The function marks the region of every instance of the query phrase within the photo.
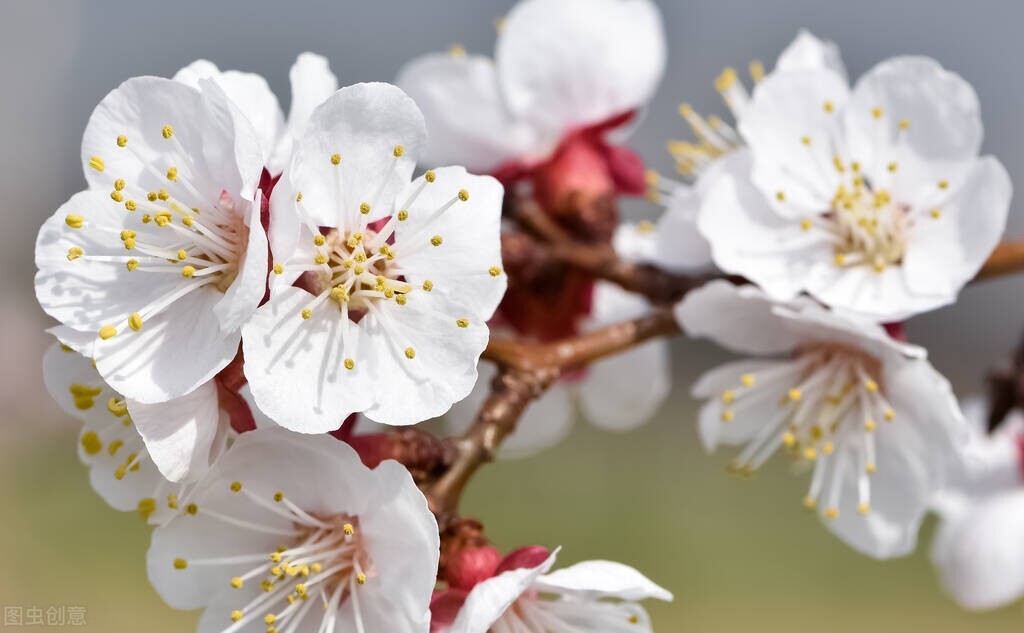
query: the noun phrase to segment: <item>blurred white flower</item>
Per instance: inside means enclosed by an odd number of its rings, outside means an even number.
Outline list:
[[[932,545],[931,556],[945,590],[963,607],[974,610],[997,608],[1015,601],[1024,594],[1024,471],[1024,414],[1016,409],[992,435],[986,434],[986,404],[981,398],[964,402],[964,412],[974,432],[967,446],[966,472],[941,494],[934,505],[942,520]]]
[[[295,139],[300,137],[313,110],[338,89],[338,80],[330,70],[327,58],[306,51],[299,55],[289,73],[292,94],[290,109],[286,120],[277,99],[261,75],[233,70],[222,71],[213,63],[207,60],[198,60],[178,71],[172,79],[197,88],[201,79],[211,78],[221,87],[232,102],[251,123],[260,138],[265,166],[272,175],[279,175],[287,165]]]
[[[516,165],[525,169],[543,162],[569,134],[637,110],[651,98],[663,74],[666,55],[663,28],[657,7],[648,0],[525,0],[517,4],[502,22],[493,58],[456,51],[422,56],[401,69],[396,83],[411,95],[423,111],[431,132],[421,158],[429,164],[462,164],[473,172],[492,173]]]
[[[426,133],[418,108],[399,88],[385,84],[361,84],[341,89],[314,111],[305,133],[297,143],[291,166],[274,190],[271,201],[271,244],[275,260],[270,300],[244,327],[245,370],[258,406],[283,427],[310,433],[335,430],[350,413],[361,412],[370,420],[390,424],[412,424],[441,414],[470,391],[476,379],[476,363],[488,340],[488,320],[505,292],[499,237],[503,187],[491,177],[469,175],[461,167],[444,167],[409,181]]]
[[[829,311],[807,298],[779,304],[753,286],[738,287],[717,280],[689,294],[676,309],[677,318],[687,335],[710,338],[734,352],[783,358],[738,360],[706,372],[693,387],[693,396],[707,400],[699,415],[699,435],[709,452],[721,444],[745,446],[732,464],[737,473],[752,473],[782,448],[799,466],[813,471],[804,504],[819,510],[829,529],[860,552],[879,558],[908,554],[915,545],[917,531],[930,500],[962,462],[958,447],[966,440],[967,429],[947,381],[926,362],[924,349],[892,340],[881,326],[849,315]]]
[[[697,229],[702,202],[715,180],[724,173],[737,173],[738,177],[748,177],[750,168],[748,153],[744,141],[734,128],[717,116],[701,117],[686,103],[680,105],[680,113],[689,125],[698,142],[670,141],[667,148],[685,182],[667,178],[655,172],[648,172],[649,198],[665,206],[665,211],[658,221],[654,251],[649,262],[669,269],[682,271],[706,268],[712,264],[710,245]],[[806,30],[801,30],[778,58],[773,73],[816,69],[831,70],[846,80],[846,72],[836,44],[819,39]],[[750,97],[734,68],[726,68],[716,80],[715,85],[736,121],[740,120],[750,101]],[[754,61],[750,66],[750,73],[756,84],[766,77],[762,63]]]
[[[858,81],[852,93],[842,75],[825,68],[783,71],[764,78],[743,110],[738,129],[750,155],[750,178],[744,175],[747,166],[722,173],[704,193],[698,228],[711,245],[714,262],[725,271],[748,277],[776,299],[787,300],[805,290],[826,304],[856,312],[877,321],[894,321],[953,302],[962,286],[973,277],[1003,234],[1012,187],[1003,166],[993,157],[978,157],[983,132],[976,93],[962,78],[924,57],[897,57],[877,65]]]
[[[526,457],[558,444],[570,432],[574,415],[574,404],[578,404],[585,418],[601,429],[617,432],[632,431],[648,421],[658,410],[671,391],[671,363],[669,341],[662,339],[655,339],[624,352],[593,363],[556,382],[548,391],[529,405],[519,420],[514,431],[502,444],[501,455],[506,458]],[[589,315],[581,322],[580,330],[585,332],[647,315],[652,310],[649,302],[641,295],[627,291],[610,282],[599,281],[594,284]],[[454,405],[445,418],[450,433],[459,434],[468,428],[490,392],[490,384],[497,371],[491,363],[480,365],[477,384],[469,396]],[[625,259],[633,261],[649,250],[652,236],[650,224],[624,224],[618,227],[614,240],[615,249]]]
[[[71,416],[83,422],[78,451],[80,459],[89,467],[91,485],[109,505],[120,511],[137,510],[141,517],[154,524],[166,522],[187,503],[193,484],[226,449],[230,440],[237,435],[231,428],[229,412],[223,408],[218,396],[218,387],[212,380],[185,396],[166,403],[141,406],[141,411],[103,381],[88,358],[62,343],[56,343],[43,355],[44,382],[52,397]],[[57,334],[68,335],[62,327]]]
[[[396,462],[386,461],[372,471],[364,466],[352,447],[328,437],[297,435],[276,427],[243,434],[198,486],[185,513],[154,531],[147,564],[150,580],[169,605],[183,609],[205,608],[199,627],[200,633],[267,630],[272,632],[307,633],[341,630],[363,632],[426,633],[429,626],[429,603],[436,578],[439,550],[437,523],[407,470]]]
[[[129,80],[108,94],[92,114],[83,139],[82,153],[89,189],[73,196],[42,226],[36,244],[36,295],[44,310],[67,327],[96,336],[92,353],[101,376],[117,391],[140,402],[155,403],[183,396],[210,380],[237,355],[242,323],[251,316],[265,293],[267,270],[267,241],[261,222],[257,186],[263,167],[258,135],[244,117],[233,116],[230,101],[213,81],[203,80],[201,91],[167,79],[144,77]]]
[[[451,633],[484,633],[488,631],[514,631],[524,633],[546,633],[550,631],[572,631],[582,633],[602,633],[651,632],[652,628],[647,613],[637,602],[647,599],[673,600],[672,594],[651,581],[635,569],[616,562],[597,560],[583,562],[551,573],[558,550],[539,563],[506,571],[479,583],[470,591],[450,628],[439,629]]]

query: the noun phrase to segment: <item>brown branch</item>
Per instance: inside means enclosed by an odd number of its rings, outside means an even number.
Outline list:
[[[975,280],[984,280],[1019,272],[1024,271],[1024,238],[1015,240],[1006,240],[999,244],[989,257],[975,278]]]

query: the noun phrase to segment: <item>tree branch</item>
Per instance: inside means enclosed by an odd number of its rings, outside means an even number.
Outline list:
[[[975,278],[975,280],[984,280],[1019,272],[1024,271],[1024,238],[1014,240],[1006,240],[999,244],[989,257]]]

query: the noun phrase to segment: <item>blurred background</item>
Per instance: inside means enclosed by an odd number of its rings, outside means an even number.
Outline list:
[[[392,80],[403,63],[414,55],[460,43],[470,52],[491,53],[495,21],[513,4],[507,0],[333,2],[250,0],[179,0],[175,2],[4,0],[0,25],[0,294],[0,508],[0,605],[25,607],[85,606],[88,631],[164,633],[194,630],[195,614],[171,611],[146,583],[144,561],[149,531],[134,514],[116,514],[94,495],[75,456],[76,423],[61,414],[42,388],[40,361],[50,323],[32,298],[32,245],[38,226],[83,183],[78,155],[81,135],[91,110],[107,92],[132,75],[169,75],[196,58],[265,75],[287,110],[289,66],[305,49],[325,54],[343,85],[368,80]],[[504,550],[528,543],[564,546],[563,562],[605,557],[633,564],[676,593],[675,603],[649,605],[658,631],[762,632],[1021,631],[1024,615],[1019,605],[983,615],[965,614],[942,596],[926,557],[933,525],[926,526],[918,553],[907,559],[880,563],[858,556],[822,529],[800,504],[804,488],[780,463],[747,481],[725,475],[726,455],[705,456],[697,443],[688,386],[702,370],[726,358],[707,343],[678,341],[675,345],[675,393],[652,423],[628,436],[607,435],[582,422],[564,444],[534,459],[488,466],[473,483],[463,508],[487,522],[490,534]],[[906,53],[930,55],[968,79],[980,94],[987,133],[984,150],[998,156],[1016,179],[1024,174],[1024,82],[1009,80],[1024,52],[1020,6],[1002,1],[869,0],[827,4],[817,0],[719,0],[703,3],[663,0],[662,5],[670,50],[669,71],[633,144],[654,167],[669,174],[673,166],[664,149],[666,139],[686,137],[676,106],[685,99],[702,113],[726,113],[711,83],[723,67],[761,59],[769,66],[801,26],[838,43],[853,78],[888,56]],[[979,284],[964,291],[959,304],[918,318],[908,326],[911,339],[928,347],[935,365],[950,378],[960,396],[980,391],[987,369],[1004,361],[1024,328],[1023,277]],[[639,200],[624,205],[627,218],[653,217],[657,209]],[[1018,199],[1011,214],[1009,236],[1024,233],[1024,202]]]

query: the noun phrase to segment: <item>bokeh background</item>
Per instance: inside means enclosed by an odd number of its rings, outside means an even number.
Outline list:
[[[0,417],[0,604],[7,606],[86,606],[88,631],[164,633],[194,630],[195,615],[166,608],[145,580],[144,558],[149,532],[136,516],[112,512],[94,495],[74,454],[77,424],[60,413],[43,390],[40,367],[49,322],[32,298],[32,244],[39,224],[83,183],[78,156],[82,130],[94,105],[123,79],[144,74],[167,76],[196,58],[265,75],[287,108],[288,69],[297,54],[308,49],[327,55],[342,84],[392,79],[407,58],[458,43],[471,52],[492,52],[495,22],[512,4],[507,0],[330,2],[261,0],[96,1],[6,0],[0,5]],[[879,562],[860,557],[820,528],[800,504],[804,486],[779,463],[747,481],[725,475],[726,455],[705,456],[697,444],[687,387],[700,372],[725,356],[706,343],[678,341],[674,346],[676,392],[650,424],[629,436],[608,435],[579,422],[569,440],[539,458],[490,466],[474,481],[464,507],[487,522],[491,536],[505,549],[528,543],[562,544],[564,562],[603,557],[633,564],[676,593],[675,603],[650,605],[658,631],[766,632],[1021,631],[1024,613],[1019,605],[984,615],[965,614],[942,596],[926,558],[933,525],[926,526],[918,553],[905,560]],[[1024,53],[1020,6],[1006,1],[862,0],[855,2],[724,0],[702,3],[661,1],[670,50],[669,71],[633,144],[655,168],[672,170],[663,143],[685,133],[676,106],[685,99],[703,113],[725,113],[711,82],[725,65],[744,67],[753,58],[770,65],[801,26],[839,43],[853,78],[891,54],[928,54],[967,78],[980,93],[987,133],[985,151],[1000,156],[1014,178],[1024,175],[1024,86],[1015,67]],[[908,326],[912,339],[928,347],[934,362],[963,396],[980,390],[987,369],[1005,360],[1024,327],[1024,279],[1006,279],[969,287],[958,305],[917,318]],[[652,217],[656,209],[640,201],[625,204],[626,217]],[[1008,234],[1024,231],[1024,202],[1016,201]]]

